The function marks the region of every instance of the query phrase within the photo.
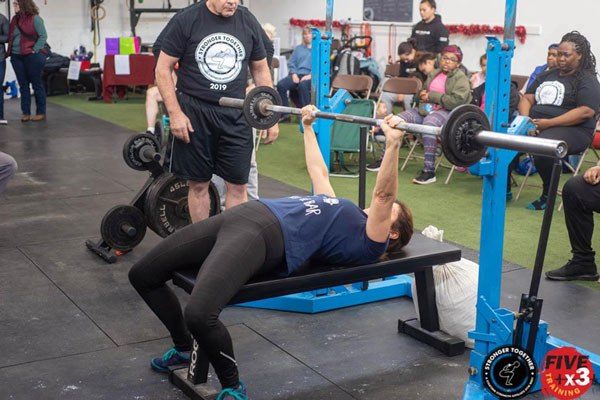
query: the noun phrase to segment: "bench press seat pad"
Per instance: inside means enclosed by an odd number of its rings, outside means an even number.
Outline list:
[[[286,277],[281,277],[274,275],[263,275],[252,279],[243,286],[229,304],[235,304],[296,293],[382,278],[419,271],[431,266],[461,260],[461,251],[457,247],[430,239],[416,232],[410,242],[402,251],[389,255],[391,259],[371,264],[347,267],[333,266],[321,266],[309,265],[293,275]],[[173,283],[190,294],[195,284],[198,269],[190,269],[175,272],[172,279]]]

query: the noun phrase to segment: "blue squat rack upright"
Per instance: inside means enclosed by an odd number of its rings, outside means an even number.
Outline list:
[[[376,282],[362,282],[346,286],[341,286],[284,296],[242,304],[242,306],[306,313],[316,313],[404,296],[412,297],[411,287],[412,279],[408,276],[400,275]],[[331,71],[330,58],[331,45],[333,36],[332,32],[334,0],[326,0],[326,25],[323,33],[317,28],[312,28],[312,102],[319,110],[327,112],[342,113],[351,97],[347,90],[339,89],[334,95],[330,96]],[[315,131],[323,157],[328,168],[330,167],[330,134],[333,120],[318,119],[315,123]],[[364,198],[366,153],[362,149],[366,148],[366,130],[361,135],[361,150],[360,155],[363,164],[360,169],[359,187],[359,207],[365,207]]]
[[[589,356],[596,376],[600,376],[600,356],[549,335],[547,323],[541,320],[542,299],[538,298],[538,294],[548,237],[559,180],[561,164],[557,158],[553,168],[547,208],[544,213],[538,246],[529,293],[522,295],[518,313],[500,307],[504,229],[506,206],[506,191],[509,165],[516,155],[516,151],[490,148],[487,156],[471,169],[483,178],[483,189],[477,310],[475,329],[468,336],[476,341],[470,357],[469,377],[464,388],[463,399],[493,399],[497,398],[483,385],[483,362],[492,351],[500,346],[513,345],[526,349],[532,355],[537,366],[541,367],[545,354],[550,350],[561,347],[575,347],[581,353]],[[487,55],[488,63],[486,78],[486,111],[495,132],[506,131],[509,107],[508,103],[511,80],[511,61],[513,57],[517,0],[506,0],[504,39],[502,43],[494,37],[488,37]],[[507,134],[526,135],[534,127],[528,117],[517,117],[508,128]],[[538,378],[531,391],[540,391],[540,382]]]

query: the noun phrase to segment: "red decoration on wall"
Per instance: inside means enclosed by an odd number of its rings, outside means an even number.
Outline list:
[[[498,35],[504,33],[504,28],[501,26],[495,26],[474,24],[466,25],[463,24],[453,25],[446,24],[445,26],[451,34],[461,34],[467,36],[492,35]],[[525,43],[527,35],[526,27],[520,25],[516,27],[515,34],[521,43]]]
[[[315,27],[325,27],[325,20],[314,19],[308,20],[292,18],[289,20],[290,26],[300,27],[304,27],[308,25]],[[342,27],[346,25],[343,21],[334,20],[332,23],[333,28],[337,28],[341,29]]]
[[[498,35],[504,33],[504,28],[501,26],[495,26],[475,24],[466,25],[462,24],[452,25],[445,25],[451,34],[461,34],[467,36],[492,35]],[[303,19],[291,18],[289,22],[291,26],[300,27],[304,27],[308,25],[316,27],[325,27],[325,20],[315,19],[307,20]],[[526,27],[520,25],[516,27],[516,35],[521,43],[525,43],[527,35]],[[347,24],[343,21],[333,21],[333,28],[341,28]]]

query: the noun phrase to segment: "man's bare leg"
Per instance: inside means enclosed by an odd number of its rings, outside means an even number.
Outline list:
[[[226,186],[227,190],[226,195],[226,202],[225,206],[227,210],[237,205],[247,202],[248,198],[247,195],[247,191],[246,184],[242,184],[242,185],[230,183],[231,182],[226,182]]]
[[[209,186],[209,182],[204,182],[188,181],[189,186],[188,199],[188,205],[192,223],[198,222],[208,218],[210,209],[210,199],[208,191]]]

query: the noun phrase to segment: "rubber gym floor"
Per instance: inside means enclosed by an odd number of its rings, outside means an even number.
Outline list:
[[[0,200],[0,399],[184,399],[183,394],[168,383],[167,377],[150,371],[149,360],[171,346],[166,332],[126,280],[129,267],[160,239],[149,231],[141,245],[111,266],[84,248],[85,239],[98,239],[100,219],[112,205],[129,203],[146,179],[146,174],[128,168],[122,160],[122,143],[134,131],[53,103],[48,108],[49,121],[41,124],[22,124],[13,118],[0,131],[0,149],[16,157],[20,170]],[[221,314],[233,337],[242,378],[248,385],[252,399],[459,399],[467,376],[468,354],[451,358],[396,331],[396,320],[415,315],[412,300],[400,298],[316,315],[305,315],[253,309],[229,308]],[[552,334],[600,354],[599,292],[583,285],[543,281],[540,292],[544,302],[543,319],[549,322]],[[531,270],[505,261],[503,279],[503,305],[515,310],[521,293],[527,291]],[[297,194],[301,189],[262,175],[259,188],[263,198]],[[20,116],[16,101],[7,101],[6,116]],[[600,398],[600,388],[596,384],[585,398]],[[462,256],[477,261],[477,253],[465,247]],[[530,239],[528,246],[533,250],[535,239]],[[183,303],[187,295],[178,290]],[[114,120],[124,119],[123,115],[115,114]],[[560,215],[554,225],[563,223]],[[268,173],[276,167],[264,167]],[[539,393],[529,398],[543,398]]]

